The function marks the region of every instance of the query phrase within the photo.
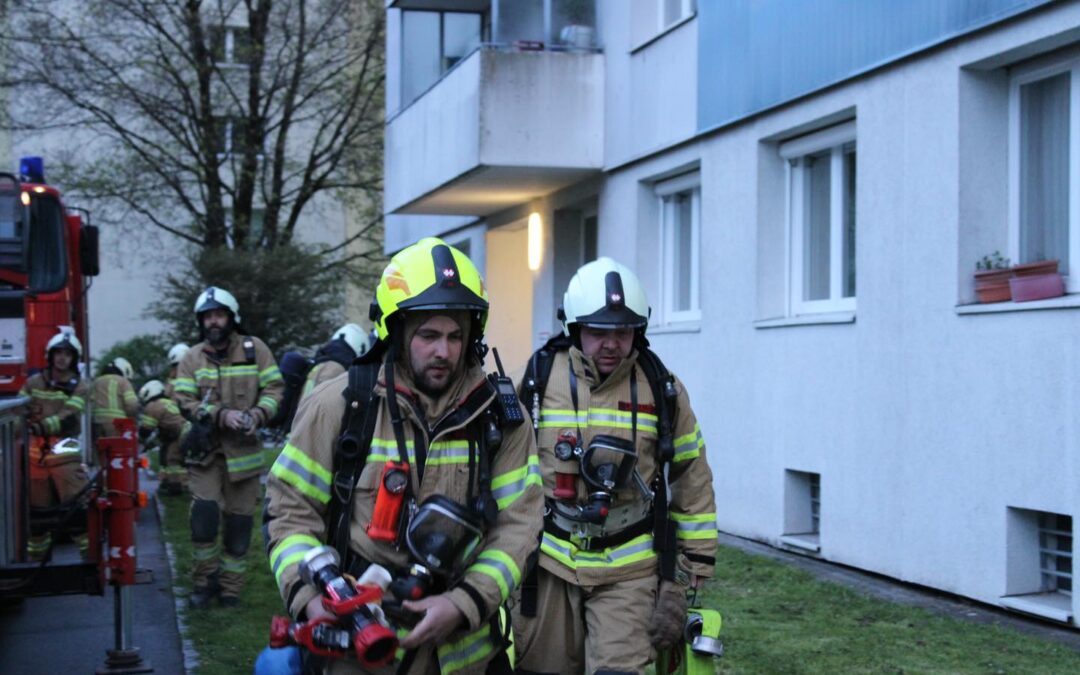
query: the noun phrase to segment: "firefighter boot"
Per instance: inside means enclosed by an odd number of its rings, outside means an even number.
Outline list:
[[[219,580],[216,574],[210,577],[205,585],[197,586],[193,587],[188,603],[190,608],[199,610],[208,608],[211,604],[214,598],[219,596],[221,589]]]

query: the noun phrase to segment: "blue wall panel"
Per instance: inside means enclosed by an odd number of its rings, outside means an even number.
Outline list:
[[[731,122],[840,81],[964,33],[1017,14],[1053,0],[698,0],[699,42],[698,130],[703,131]]]

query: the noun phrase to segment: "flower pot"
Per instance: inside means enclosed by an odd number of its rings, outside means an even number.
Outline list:
[[[1020,277],[1053,274],[1058,272],[1059,260],[1045,260],[1035,262],[1019,264],[1012,267],[1013,274]]]
[[[1009,281],[1012,297],[1015,302],[1021,302],[1058,297],[1064,295],[1064,285],[1062,276],[1055,272],[1047,274],[1019,276],[1014,277]]]
[[[980,303],[991,303],[1007,301],[1012,298],[1009,281],[1013,274],[1012,269],[995,269],[975,272],[975,284],[977,296]]]

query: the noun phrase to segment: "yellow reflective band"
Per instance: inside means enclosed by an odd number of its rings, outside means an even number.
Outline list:
[[[126,402],[137,402],[137,398],[134,391],[129,390],[124,393],[123,397]]]
[[[694,431],[674,439],[674,444],[675,454],[673,458],[674,462],[684,461],[698,457],[704,448],[704,441],[700,431],[699,425],[695,422]]]
[[[80,396],[71,396],[65,403],[66,406],[74,408],[82,412],[85,408],[85,404],[84,399]]]
[[[558,562],[572,569],[587,568],[620,567],[632,564],[643,560],[654,559],[657,555],[653,549],[653,539],[651,534],[641,535],[621,545],[604,549],[600,551],[582,551],[572,543],[558,538],[544,531],[541,543],[541,551]]]
[[[265,409],[271,419],[277,412],[279,407],[277,402],[273,397],[267,396],[263,396],[259,398],[257,405]]]
[[[271,468],[270,473],[312,499],[322,504],[328,503],[330,499],[330,484],[332,480],[332,474],[324,467],[320,465],[291,443],[287,443],[285,447]]]
[[[307,552],[323,544],[313,536],[301,534],[287,536],[271,551],[269,562],[273,573],[280,586],[281,576],[285,569],[292,565],[299,563]]]
[[[398,449],[395,439],[388,439],[374,438],[371,443],[370,449],[368,457],[368,462],[385,462],[389,461],[396,462],[400,461]],[[415,463],[414,445],[413,441],[407,439],[406,442],[408,461],[411,465]]]
[[[193,546],[193,558],[197,561],[205,561],[217,559],[220,553],[220,548],[217,544],[209,546]]]
[[[223,571],[238,574],[243,574],[246,570],[246,560],[243,558],[236,558],[232,557],[226,553],[221,557],[221,567]]]
[[[718,535],[715,513],[695,514],[683,514],[671,512],[671,517],[676,526],[676,537],[680,539],[697,540],[716,539]]]
[[[485,622],[484,626],[457,642],[445,644],[437,648],[437,653],[441,675],[446,675],[482,660],[492,652],[494,645],[491,635],[491,627]]]
[[[198,390],[194,380],[189,378],[177,378],[174,382],[174,391],[189,393],[196,393]]]
[[[264,460],[263,454],[261,451],[238,457],[226,457],[227,469],[229,473],[240,473],[253,470],[262,469],[264,465]]]
[[[283,379],[279,369],[276,365],[272,365],[263,370],[259,374],[259,386],[262,387],[274,381],[282,380]],[[252,368],[256,368],[253,365]]]
[[[154,418],[148,415],[140,415],[139,421],[140,425],[144,427],[151,428],[156,428],[158,425],[158,421]]]
[[[180,414],[180,410],[177,406],[172,400],[166,399],[163,406],[168,413],[175,414]]]
[[[458,464],[468,464],[468,441],[464,440],[454,440],[452,441],[437,441],[431,444],[427,457],[424,466]]]
[[[512,558],[507,554],[499,550],[491,549],[483,551],[479,554],[475,563],[469,567],[467,571],[472,571],[484,574],[493,579],[499,587],[501,594],[501,600],[505,600],[520,581],[520,571]]]
[[[493,478],[491,486],[493,497],[499,510],[504,510],[522,496],[527,488],[532,484],[542,488],[542,481],[538,455],[530,453],[526,466],[499,475]]]

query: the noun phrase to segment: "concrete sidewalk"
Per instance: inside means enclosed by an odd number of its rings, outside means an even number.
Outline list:
[[[807,572],[820,580],[846,586],[862,594],[895,603],[918,607],[951,618],[985,624],[994,624],[1063,644],[1080,652],[1080,631],[1056,623],[1028,617],[989,605],[914,584],[775,548],[769,545],[727,534],[720,533],[719,543],[748,553],[772,559]]]
[[[79,595],[25,599],[21,605],[0,610],[0,674],[32,673],[46,675],[74,675],[91,674],[104,666],[106,653],[115,644],[113,591],[108,587],[104,597]],[[185,672],[180,637],[178,632],[170,573],[153,496],[151,503],[138,515],[137,528],[138,566],[142,569],[149,569],[153,575],[152,583],[133,586],[132,597],[134,619],[133,644],[156,673],[176,674]],[[143,473],[141,488],[153,495],[157,484],[146,480]]]

